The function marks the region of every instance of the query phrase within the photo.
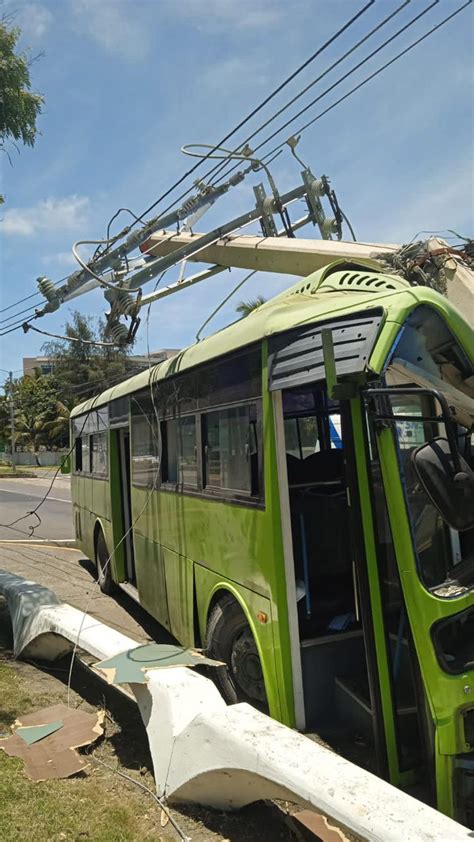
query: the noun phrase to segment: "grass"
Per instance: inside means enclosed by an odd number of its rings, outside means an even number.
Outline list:
[[[37,842],[62,842],[66,840],[93,840],[97,842],[133,842],[171,838],[160,826],[159,812],[150,799],[110,771],[91,763],[89,775],[60,780],[35,783],[24,774],[22,762],[0,752],[0,839],[4,842],[20,842],[32,838]],[[54,698],[45,698],[43,693],[30,695],[24,681],[9,664],[0,661],[0,735],[10,734],[10,726],[19,715],[58,701]],[[96,750],[100,757],[102,750],[100,745]],[[112,766],[116,761],[107,757]]]
[[[34,474],[30,472],[17,468],[14,471],[11,466],[7,465],[0,465],[0,478],[11,477],[24,477],[28,478],[34,476]]]

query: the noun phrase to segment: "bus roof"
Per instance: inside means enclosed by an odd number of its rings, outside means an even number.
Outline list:
[[[190,346],[169,359],[123,381],[75,407],[71,413],[72,417],[144,388],[149,384],[249,346],[266,337],[287,331],[306,323],[319,322],[334,316],[362,312],[376,307],[384,310],[386,322],[401,324],[413,308],[421,303],[430,304],[447,317],[461,341],[469,335],[470,329],[456,309],[444,296],[426,287],[414,287],[402,278],[374,270],[374,264],[352,263],[337,261],[298,281],[287,290],[271,299],[244,318]],[[383,330],[377,342],[378,347],[383,336]],[[378,372],[379,366],[371,364],[372,368]],[[385,352],[388,353],[392,338]]]

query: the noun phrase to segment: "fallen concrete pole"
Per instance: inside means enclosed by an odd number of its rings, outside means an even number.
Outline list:
[[[234,809],[261,799],[283,798],[317,810],[363,839],[381,842],[457,842],[472,840],[472,832],[424,804],[302,735],[274,721],[246,704],[227,706],[212,682],[189,669],[174,667],[170,669],[149,670],[147,684],[131,684],[147,731],[158,793],[172,801],[190,801],[222,809]],[[141,645],[67,604],[61,603],[51,590],[0,570],[0,594],[6,598],[12,621],[15,657],[28,655],[52,660],[70,650],[79,639],[79,647],[101,660]]]

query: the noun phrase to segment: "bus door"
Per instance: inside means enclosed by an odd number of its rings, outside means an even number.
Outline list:
[[[386,659],[386,653],[377,652],[375,644],[373,593],[369,586],[364,535],[361,523],[351,401],[330,400],[323,382],[283,391],[274,403],[282,418],[287,484],[282,491],[288,502],[293,563],[293,579],[287,591],[294,594],[296,606],[289,605],[290,626],[298,637],[306,731],[316,731],[340,753],[380,774],[387,774],[386,738],[380,684],[379,656]]]

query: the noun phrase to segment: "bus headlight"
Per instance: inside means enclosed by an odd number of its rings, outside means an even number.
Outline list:
[[[435,623],[431,629],[432,639],[440,665],[447,673],[458,674],[474,669],[474,606]]]

